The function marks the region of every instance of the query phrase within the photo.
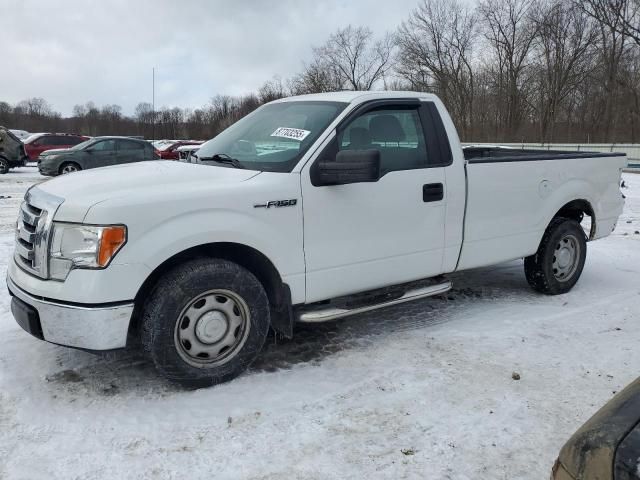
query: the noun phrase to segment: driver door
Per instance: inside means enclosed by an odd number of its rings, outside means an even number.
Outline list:
[[[323,159],[333,161],[338,150],[380,150],[381,164],[380,177],[377,182],[327,186],[314,186],[311,179],[313,165],[307,164],[302,174],[304,222],[304,244],[306,267],[306,302],[313,302],[442,274],[445,228],[445,170],[438,153],[426,143],[425,133],[430,127],[429,109],[418,100],[411,102],[378,102],[369,109],[361,108],[359,114],[347,118],[313,163]]]

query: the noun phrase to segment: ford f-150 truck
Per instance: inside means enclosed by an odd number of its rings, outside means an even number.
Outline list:
[[[567,293],[580,278],[588,242],[611,233],[625,202],[619,188],[625,155],[576,152],[547,152],[478,147],[462,149],[454,126],[443,104],[432,94],[405,92],[343,92],[286,98],[266,104],[200,147],[196,163],[156,161],[79,172],[30,187],[19,212],[14,253],[7,272],[14,317],[27,332],[48,342],[93,351],[118,349],[137,341],[165,377],[195,388],[229,380],[242,372],[259,353],[270,328],[290,338],[295,322],[322,322],[443,293],[451,288],[448,273],[524,258],[525,277],[535,290],[548,294]]]

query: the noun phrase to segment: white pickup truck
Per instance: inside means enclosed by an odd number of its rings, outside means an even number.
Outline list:
[[[619,188],[625,156],[616,154],[529,151],[479,147],[462,149],[454,126],[443,104],[434,95],[408,92],[341,92],[287,98],[264,105],[199,148],[197,164],[162,161],[137,163],[71,174],[39,184],[28,190],[18,218],[15,251],[7,270],[14,317],[26,331],[47,342],[94,351],[118,349],[138,340],[160,372],[168,378],[188,386],[206,386],[231,379],[241,373],[259,353],[270,328],[290,338],[295,322],[320,322],[443,293],[452,287],[445,274],[524,257],[525,276],[533,288],[548,295],[568,292],[578,280],[585,262],[586,242],[611,234],[625,201]]]

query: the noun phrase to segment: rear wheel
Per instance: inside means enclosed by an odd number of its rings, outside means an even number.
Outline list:
[[[142,343],[158,370],[167,378],[188,387],[204,387],[227,381],[242,373],[253,361],[263,346],[270,323],[269,303],[263,287],[252,273],[236,264],[225,260],[204,258],[190,261],[177,267],[161,278],[145,305],[142,322]]]
[[[68,162],[61,165],[59,172],[64,175],[82,170],[82,168],[76,163],[72,162]]]
[[[585,233],[577,221],[565,218],[555,218],[547,228],[536,254],[525,258],[524,264],[527,281],[535,290],[545,294],[554,295],[568,292],[577,282],[582,272],[586,257],[587,244]]]
[[[9,172],[10,168],[10,167],[9,163],[7,159],[3,157],[0,157],[0,174],[5,174]]]

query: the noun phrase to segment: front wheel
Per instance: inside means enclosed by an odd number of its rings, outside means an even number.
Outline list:
[[[270,325],[270,312],[268,299],[263,287],[252,273],[240,266],[227,260],[204,258],[190,261],[177,267],[161,278],[148,299],[144,308],[142,323],[142,345],[162,375],[170,380],[192,388],[204,387],[228,381],[239,375],[250,365],[262,348]]]
[[[69,163],[64,163],[60,168],[60,169],[59,173],[63,175],[73,173],[82,170],[82,168],[77,164],[73,162],[67,162]]]
[[[577,221],[565,218],[555,218],[547,228],[541,242],[537,252],[533,255],[525,258],[524,267],[527,280],[532,288],[542,293],[553,295],[565,293],[572,289],[580,277],[585,263],[587,246],[586,237],[582,227]]]
[[[8,160],[3,157],[0,157],[0,174],[6,174],[9,172],[10,168],[10,166]]]

